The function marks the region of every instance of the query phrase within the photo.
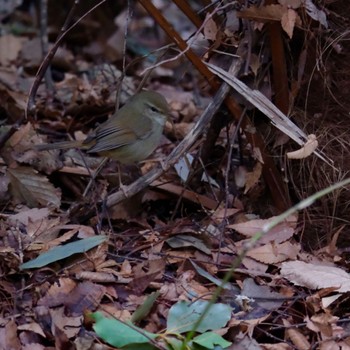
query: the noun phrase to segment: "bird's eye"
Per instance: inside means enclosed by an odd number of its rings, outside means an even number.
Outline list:
[[[153,112],[159,112],[159,111],[156,107],[152,106],[150,106],[150,110]]]

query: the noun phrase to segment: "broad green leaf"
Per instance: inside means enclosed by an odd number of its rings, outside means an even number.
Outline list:
[[[213,332],[206,332],[192,339],[193,342],[202,346],[209,349],[213,349],[214,347],[218,345],[222,347],[223,348],[225,348],[231,345],[232,343],[227,341],[219,335]]]
[[[98,336],[102,339],[109,344],[118,348],[128,346],[128,348],[134,348],[134,344],[142,344],[146,345],[150,343],[150,339],[154,339],[159,335],[151,333],[145,331],[131,324],[127,324],[120,321],[116,319],[111,319],[104,317],[100,312],[96,312],[89,315],[97,322],[94,323],[93,328]],[[141,345],[138,345],[138,349],[141,349]]]
[[[20,269],[24,269],[37,268],[44,266],[56,261],[61,260],[70,256],[74,254],[81,253],[85,252],[104,242],[108,238],[104,235],[100,235],[98,236],[94,236],[63,245],[55,247],[44,253],[40,255],[36,258],[21,265],[20,264]]]
[[[183,301],[177,303],[170,308],[167,323],[167,331],[170,333],[183,333],[192,330],[194,326],[210,302],[199,300],[192,303],[191,302]],[[208,330],[215,330],[224,327],[231,317],[231,307],[224,304],[218,303],[212,305],[200,324],[196,330],[197,332],[202,333]]]

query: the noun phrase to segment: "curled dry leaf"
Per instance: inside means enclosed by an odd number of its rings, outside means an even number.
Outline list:
[[[91,281],[97,283],[112,283],[117,281],[117,279],[113,274],[109,273],[101,272],[82,271],[77,273],[75,277],[78,279],[82,280]]]
[[[296,151],[292,152],[288,152],[287,155],[288,159],[303,159],[309,156],[316,150],[318,146],[318,142],[316,136],[317,135],[311,134],[309,135],[308,136],[308,140],[304,145],[303,147]]]

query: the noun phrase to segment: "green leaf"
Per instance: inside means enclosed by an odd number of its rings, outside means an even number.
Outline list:
[[[204,347],[209,349],[213,349],[214,347],[219,345],[223,348],[225,348],[231,345],[232,343],[227,341],[219,335],[213,332],[206,332],[192,339],[193,343],[196,343]]]
[[[124,347],[123,346],[123,350],[157,350],[159,349],[155,346],[151,344],[147,343],[144,343],[140,344],[131,344]]]
[[[93,327],[97,335],[109,344],[118,348],[127,346],[131,349],[135,349],[134,345],[131,344],[142,344],[146,345],[150,343],[150,339],[154,339],[159,335],[151,333],[145,331],[131,324],[127,324],[120,321],[116,319],[110,319],[105,317],[100,312],[96,312],[89,315],[96,321]],[[139,345],[137,349],[141,349],[141,346]],[[145,347],[145,349],[149,349],[149,347]]]
[[[168,345],[169,348],[173,350],[183,350],[183,341],[178,339],[175,337],[171,335],[167,335],[164,340],[165,340]]]
[[[104,242],[108,237],[104,235],[100,235],[98,236],[94,236],[63,245],[55,247],[48,251],[40,255],[36,258],[21,265],[20,264],[20,269],[24,269],[37,268],[44,266],[56,261],[61,260],[70,256],[74,254],[81,253],[85,252]]]
[[[210,281],[217,285],[217,286],[221,286],[223,283],[223,281],[211,275],[195,263],[194,261],[190,260],[190,261],[196,270],[199,275],[206,278]],[[232,289],[232,285],[227,283],[222,287],[225,289],[231,290]],[[239,291],[236,292],[239,294]]]
[[[199,300],[192,303],[191,302],[183,301],[177,303],[170,308],[167,323],[167,331],[171,333],[183,333],[192,330],[194,326],[210,302]],[[200,324],[196,331],[200,333],[206,332],[208,330],[215,330],[224,327],[231,317],[231,312],[232,308],[227,305],[218,303],[212,305]]]
[[[185,247],[190,247],[192,246],[200,250],[206,254],[210,254],[212,252],[211,251],[204,243],[200,238],[189,235],[183,235],[179,234],[168,239],[166,241],[169,246],[175,249]]]
[[[143,304],[138,307],[133,314],[131,320],[132,323],[138,322],[146,317],[152,308],[156,300],[160,294],[159,290],[149,295],[146,299]]]

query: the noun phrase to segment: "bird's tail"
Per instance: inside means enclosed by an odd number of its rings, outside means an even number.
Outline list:
[[[53,143],[47,144],[41,144],[35,145],[35,147],[34,148],[39,151],[50,150],[60,149],[61,150],[63,149],[80,148],[82,147],[82,141],[64,141],[62,142]]]

